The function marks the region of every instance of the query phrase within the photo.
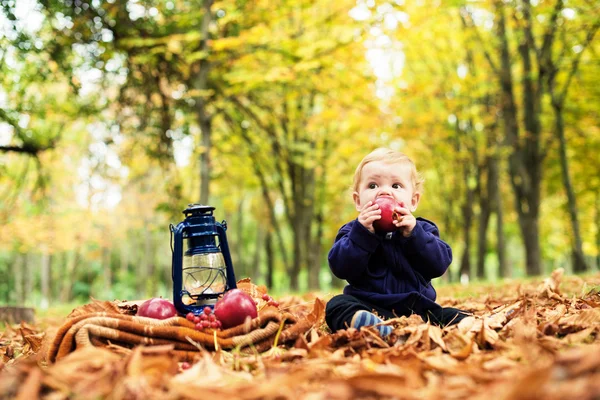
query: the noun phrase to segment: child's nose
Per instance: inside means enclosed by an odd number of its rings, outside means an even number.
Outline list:
[[[391,195],[391,190],[386,186],[381,186],[379,191],[378,196],[387,195]]]

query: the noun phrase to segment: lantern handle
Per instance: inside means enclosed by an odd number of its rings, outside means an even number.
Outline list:
[[[225,220],[221,223],[216,222],[216,229],[218,234],[219,240],[219,247],[224,258],[227,269],[227,275],[226,277],[228,290],[237,288],[236,280],[231,258],[226,236],[225,232],[227,228],[227,224]]]
[[[173,236],[175,228],[175,226],[171,223],[170,225],[169,223],[170,237],[170,245],[172,253],[174,252],[173,241]]]

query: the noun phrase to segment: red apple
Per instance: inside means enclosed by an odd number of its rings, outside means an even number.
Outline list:
[[[255,302],[250,295],[238,289],[233,289],[226,292],[221,299],[217,301],[214,307],[214,314],[222,324],[222,327],[225,329],[243,324],[247,317],[253,318],[257,318],[257,310]]]
[[[161,298],[153,298],[148,300],[147,300],[139,307],[137,312],[137,316],[147,317],[157,319],[166,319],[177,315],[177,312],[172,302],[168,300]]]
[[[393,198],[389,197],[380,197],[375,200],[375,203],[379,205],[381,212],[381,217],[379,220],[375,220],[373,224],[375,231],[380,232],[391,232],[397,230],[397,227],[392,222],[400,217],[394,210],[398,205],[402,206],[402,204],[398,204]]]

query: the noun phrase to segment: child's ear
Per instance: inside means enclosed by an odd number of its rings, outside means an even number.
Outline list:
[[[411,212],[417,211],[416,210],[418,205],[421,197],[421,195],[419,192],[415,192],[411,200]]]
[[[355,205],[357,211],[360,212],[361,208],[360,201],[360,197],[358,192],[353,192],[353,198]]]

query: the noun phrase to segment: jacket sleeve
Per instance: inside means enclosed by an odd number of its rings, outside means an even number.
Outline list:
[[[398,234],[403,251],[410,263],[425,279],[430,280],[442,276],[452,262],[452,251],[449,245],[439,238],[439,230],[435,224],[419,217],[411,235],[407,239]]]
[[[328,258],[330,269],[336,277],[347,280],[355,279],[361,276],[367,269],[370,258],[380,244],[381,239],[367,230],[367,229],[355,220],[343,226],[339,231],[337,235],[333,246],[329,252]]]

